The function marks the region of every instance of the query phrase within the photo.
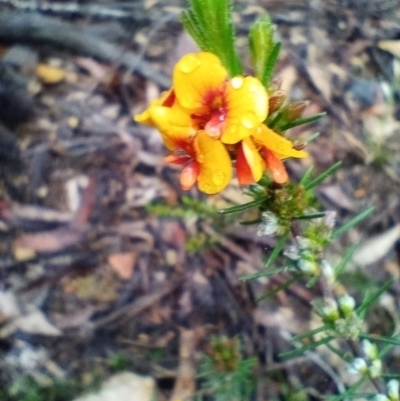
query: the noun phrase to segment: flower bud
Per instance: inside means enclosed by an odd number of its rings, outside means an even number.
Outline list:
[[[286,98],[286,94],[283,90],[279,90],[274,93],[273,93],[269,99],[269,102],[268,115],[270,115],[274,113],[280,109]]]
[[[336,300],[334,300],[330,298],[325,298],[325,303],[321,310],[322,310],[323,316],[325,319],[331,322],[334,322],[339,319],[339,313],[337,305],[335,301]]]
[[[372,361],[378,359],[378,350],[376,345],[365,339],[362,342],[362,346],[365,356]]]
[[[234,371],[236,370],[241,359],[240,348],[240,344],[236,338],[216,337],[211,340],[209,347],[208,352],[211,358],[215,369],[220,372],[225,372],[225,373]]]
[[[339,304],[340,309],[344,316],[347,317],[354,311],[355,303],[355,299],[347,294],[340,297],[340,298],[338,302]]]
[[[360,358],[355,358],[351,364],[347,367],[348,372],[352,374],[364,374],[368,371],[368,367],[366,362],[364,359]]]
[[[388,391],[388,395],[391,401],[398,401],[400,398],[399,392],[400,388],[400,384],[398,380],[393,379],[389,381],[387,385]]]
[[[278,219],[276,215],[273,213],[268,211],[262,213],[261,218],[262,222],[261,223],[258,227],[257,234],[258,236],[267,235],[271,235],[275,234],[278,230],[279,228]]]
[[[374,401],[391,401],[386,395],[382,394],[377,394],[374,399]]]
[[[337,216],[337,212],[335,211],[327,211],[325,214],[325,224],[328,228],[333,229],[336,223]]]
[[[298,260],[300,259],[300,255],[299,248],[295,245],[289,245],[285,250],[283,253],[286,257],[292,260]]]
[[[330,284],[333,284],[335,279],[334,272],[329,262],[324,259],[323,259],[320,264],[321,268],[321,271],[323,275],[327,280]]]
[[[292,122],[298,120],[302,115],[305,109],[309,104],[309,101],[297,101],[288,105],[285,109],[284,116],[287,122]]]
[[[298,265],[300,270],[305,273],[314,275],[318,273],[318,267],[315,261],[303,258],[302,257],[298,263]]]
[[[311,241],[307,238],[299,236],[296,236],[296,239],[299,247],[301,251],[307,250],[307,249],[311,248]]]
[[[374,360],[373,360],[368,370],[371,377],[374,378],[380,377],[380,376],[382,372],[382,364],[381,360],[377,359],[376,359]]]

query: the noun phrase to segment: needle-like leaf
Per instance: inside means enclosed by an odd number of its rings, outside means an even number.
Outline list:
[[[235,30],[232,22],[231,7],[231,0],[189,0],[189,10],[182,13],[181,20],[183,25],[199,46],[204,51],[212,52],[219,57],[231,76],[241,75],[243,71],[235,46]]]

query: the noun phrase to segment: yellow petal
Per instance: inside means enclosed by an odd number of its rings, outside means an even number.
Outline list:
[[[143,112],[134,116],[133,118],[135,122],[141,123],[147,125],[153,125],[153,123],[151,119],[149,111],[152,106],[151,106]]]
[[[264,163],[253,141],[249,137],[242,140],[241,144],[244,157],[251,172],[252,177],[254,182],[258,182],[261,178],[263,173],[264,167]],[[240,166],[237,166],[238,170]],[[239,175],[239,170],[238,173]]]
[[[232,177],[232,169],[231,160],[228,152],[224,145],[217,139],[211,137],[204,131],[199,131],[196,136],[194,143],[197,161],[200,163],[200,173],[198,177],[198,184],[199,190],[207,194],[214,194],[223,190],[229,183]]]
[[[166,91],[161,94],[160,98],[151,101],[150,105],[145,111],[140,114],[133,116],[134,121],[147,125],[153,126],[155,124],[154,123],[151,118],[150,113],[151,108],[158,106],[162,106],[166,100],[170,97],[173,91],[173,88],[169,89],[171,90]]]
[[[190,113],[203,113],[208,111],[207,101],[212,93],[223,90],[223,85],[228,76],[228,74],[218,57],[211,53],[203,52],[194,54],[188,54],[181,58],[174,69],[173,76],[174,89],[176,94],[177,100],[182,107]]]
[[[278,134],[268,127],[263,124],[261,124],[257,129],[253,131],[252,136],[254,141],[258,144],[263,146],[267,148],[277,155],[282,159],[290,157],[299,158],[303,158],[308,156],[307,152],[303,150],[298,150],[294,149],[291,141],[285,138]]]
[[[226,121],[222,134],[221,141],[227,144],[233,144],[238,142],[244,138],[249,137],[254,129],[267,118],[268,110],[268,96],[264,87],[259,80],[253,77],[244,77],[238,76],[231,79],[228,84],[225,91],[225,98],[227,110]]]
[[[148,108],[150,118],[155,127],[159,130],[163,138],[164,143],[167,148],[172,151],[179,147],[177,143],[181,141],[185,141],[192,137],[195,133],[194,128],[193,130],[191,119],[189,115],[177,108],[172,108],[160,106]]]

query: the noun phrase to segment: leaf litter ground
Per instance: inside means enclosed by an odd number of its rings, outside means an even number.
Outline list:
[[[56,380],[81,380],[90,388],[120,368],[154,378],[160,400],[193,395],[199,362],[212,334],[241,337],[244,356],[255,356],[260,362],[258,400],[272,400],[284,391],[282,383],[308,388],[308,399],[320,399],[320,394],[334,394],[343,383],[348,383],[343,363],[318,353],[285,363],[277,355],[289,349],[288,335],[302,332],[318,324],[310,313],[310,301],[320,294],[317,289],[308,290],[299,283],[260,304],[254,301],[265,292],[287,280],[284,272],[272,278],[243,283],[239,277],[257,272],[262,266],[262,255],[274,247],[274,239],[255,236],[255,229],[216,215],[215,210],[244,200],[240,190],[234,183],[221,195],[207,199],[195,192],[184,194],[178,187],[177,171],[162,164],[164,152],[158,132],[134,125],[131,114],[140,111],[168,85],[172,66],[181,55],[194,50],[194,45],[181,30],[176,2],[145,1],[141,7],[126,8],[122,2],[106,8],[96,4],[70,12],[64,7],[21,14],[17,3],[4,1],[0,15],[11,25],[20,26],[17,18],[42,18],[54,31],[51,41],[0,29],[1,87],[5,99],[0,124],[2,188],[0,205],[2,241],[0,245],[0,382],[4,389],[28,376],[44,386]],[[299,178],[311,163],[321,172],[340,159],[345,167],[319,190],[320,202],[328,209],[336,210],[341,224],[372,203],[377,211],[328,252],[333,264],[350,244],[361,243],[358,265],[348,272],[343,282],[360,298],[366,284],[385,282],[388,277],[399,277],[398,249],[400,148],[398,119],[400,115],[397,80],[400,14],[389,1],[351,2],[278,2],[239,1],[235,15],[242,47],[250,24],[265,5],[277,25],[284,49],[276,72],[285,90],[290,91],[293,100],[311,99],[306,115],[327,111],[328,117],[301,132],[293,128],[292,135],[321,134],[309,147],[310,159],[288,165],[293,176]],[[398,325],[398,287],[397,283],[385,302],[374,307],[367,321],[373,333],[389,335]],[[57,33],[57,27],[67,27],[80,39],[71,44],[71,36]],[[199,201],[188,207],[180,202],[184,195]],[[146,209],[152,203],[164,204],[164,209]],[[197,210],[202,201],[207,205],[201,213]]]

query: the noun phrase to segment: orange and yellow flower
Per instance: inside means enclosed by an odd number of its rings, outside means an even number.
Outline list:
[[[220,192],[229,184],[232,176],[232,158],[237,159],[236,166],[239,182],[243,185],[258,181],[266,167],[270,171],[275,181],[281,184],[287,180],[287,175],[281,159],[288,157],[305,157],[305,152],[293,149],[292,143],[262,124],[268,114],[268,96],[264,87],[258,79],[250,76],[238,76],[230,78],[218,57],[211,53],[203,52],[184,56],[175,66],[173,74],[173,87],[158,99],[152,102],[149,108],[139,115],[135,116],[136,121],[156,127],[160,132],[166,147],[174,153],[167,157],[165,161],[185,165],[181,173],[180,182],[183,189],[189,189],[197,182],[199,189],[208,194]]]
[[[304,158],[308,154],[303,150],[296,150],[293,146],[292,142],[275,132],[264,124],[260,124],[257,128],[253,130],[251,136],[241,141],[237,154],[236,164],[238,180],[241,185],[248,185],[260,180],[264,171],[268,170],[272,178],[276,183],[281,184],[285,183],[288,179],[288,175],[282,160],[290,157],[299,158]]]

